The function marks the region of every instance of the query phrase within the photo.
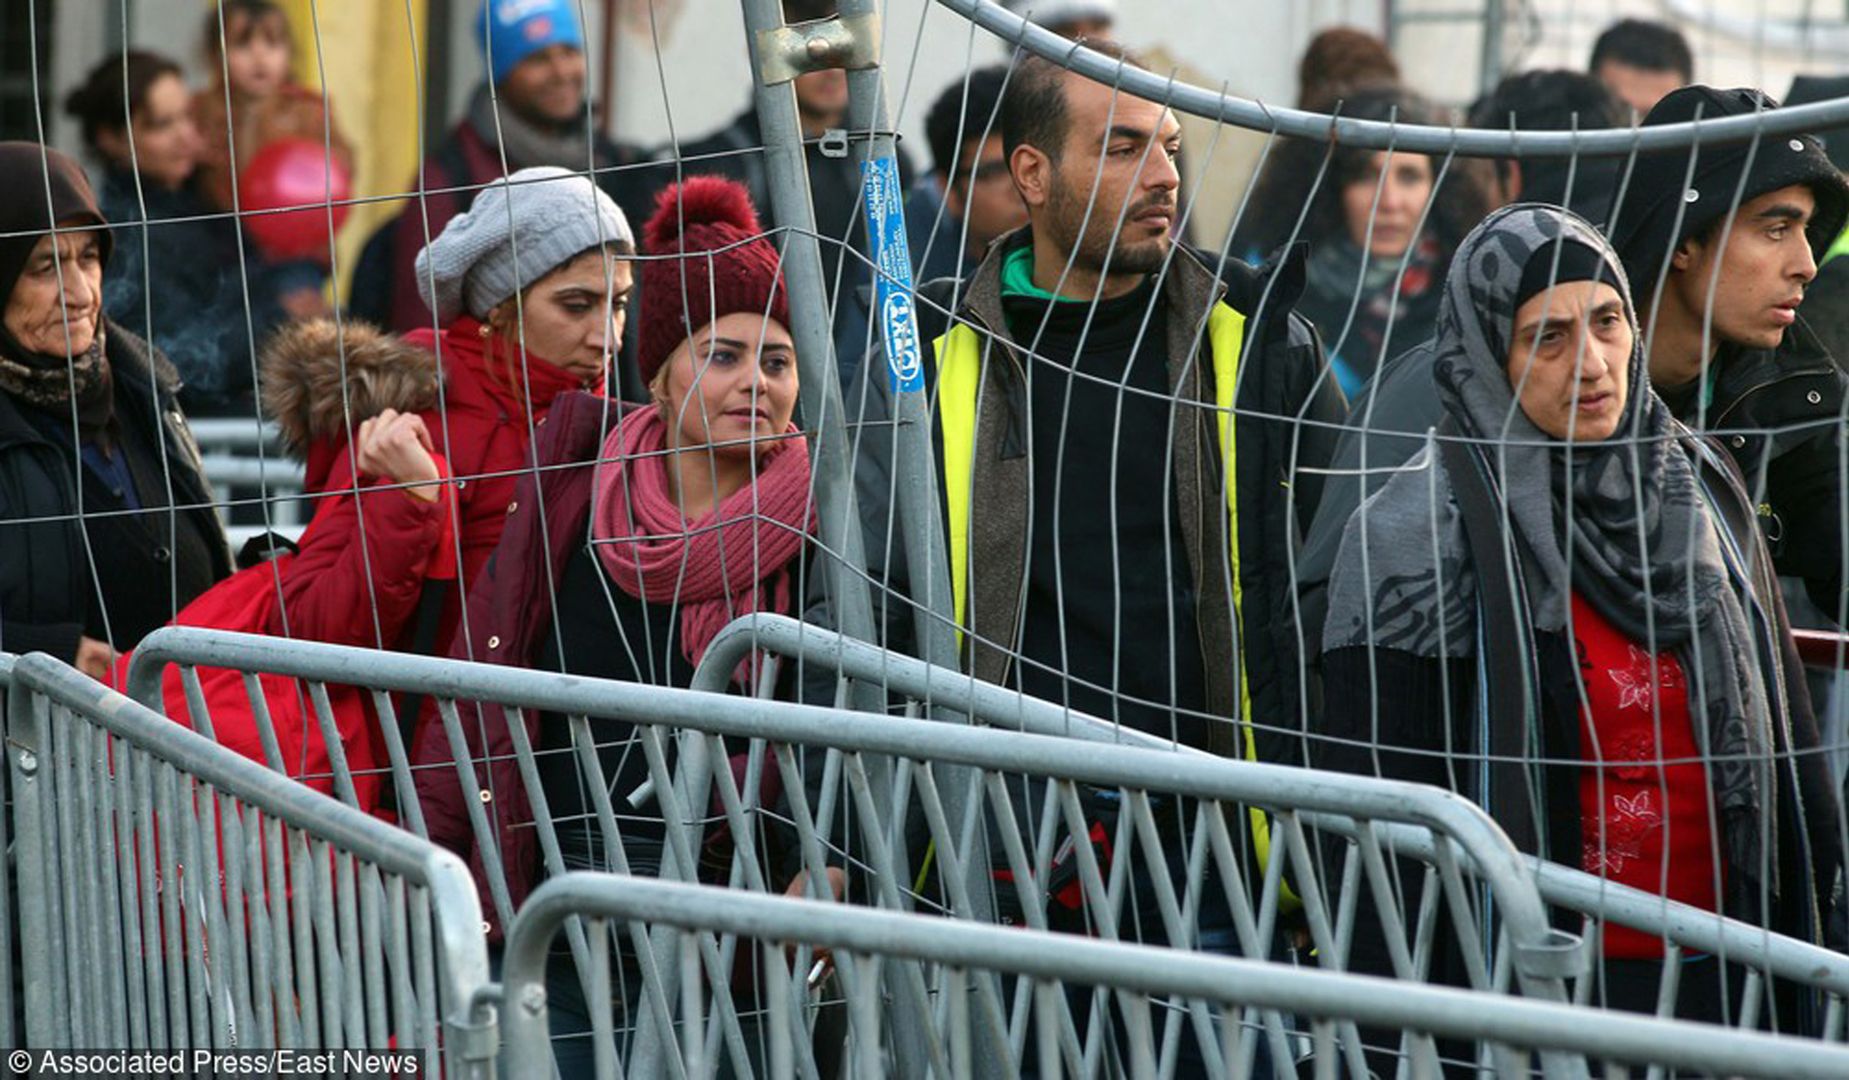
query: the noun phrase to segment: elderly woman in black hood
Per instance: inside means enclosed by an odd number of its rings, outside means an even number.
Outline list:
[[[176,377],[165,357],[103,315],[101,281],[111,249],[110,234],[82,170],[68,156],[35,143],[0,142],[0,287],[5,312],[0,332],[0,651],[44,651],[101,678],[118,650],[126,650],[231,569],[229,554],[185,421],[174,400]]]
[[[1619,258],[1587,222],[1559,208],[1524,203],[1495,212],[1460,245],[1445,285],[1434,345],[1434,380],[1446,414],[1435,444],[1363,505],[1348,524],[1333,575],[1323,644],[1326,712],[1313,755],[1321,767],[1436,783],[1482,804],[1521,847],[1608,880],[1818,942],[1840,859],[1838,802],[1817,751],[1818,735],[1773,568],[1737,470],[1724,451],[1677,423],[1650,388],[1634,307]],[[1609,1007],[1653,1011],[1664,958],[1661,939],[1613,924],[1604,929],[1596,992]],[[1693,958],[1681,972],[1678,1014],[1720,1021],[1738,981],[1711,958]],[[1781,1031],[1805,1026],[1794,996],[1774,999]],[[1358,940],[1357,967],[1380,970],[1385,956]]]

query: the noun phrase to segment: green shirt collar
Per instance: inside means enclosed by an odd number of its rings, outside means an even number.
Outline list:
[[[1033,248],[1031,243],[1017,247],[1005,255],[1001,267],[1001,291],[1003,296],[1021,296],[1036,300],[1051,302],[1055,301],[1072,303],[1083,302],[1076,299],[1058,296],[1038,286],[1033,279]]]

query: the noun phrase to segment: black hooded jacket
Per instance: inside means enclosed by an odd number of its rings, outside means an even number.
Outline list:
[[[99,514],[112,502],[91,471],[79,464],[68,420],[62,422],[0,393],[0,652],[42,651],[67,661],[75,657],[80,637],[89,635],[125,651],[231,570],[230,556],[191,435],[175,400],[178,381],[170,364],[138,337],[105,320],[105,348],[113,378],[118,445],[128,458],[149,463],[156,484],[137,484],[143,514]],[[80,507],[89,520],[78,525]]]
[[[1844,507],[1843,418],[1849,372],[1824,346],[1802,314],[1777,350],[1754,350],[1724,345],[1708,368],[1711,397],[1702,417],[1699,380],[1686,386],[1658,391],[1679,420],[1718,437],[1739,466],[1757,508],[1760,524],[1780,575],[1803,579],[1812,602],[1840,624],[1843,620],[1845,535],[1841,519]]]

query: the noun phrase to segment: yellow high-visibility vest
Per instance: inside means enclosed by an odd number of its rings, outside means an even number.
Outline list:
[[[966,622],[970,578],[969,559],[969,526],[976,429],[977,398],[981,376],[981,336],[968,323],[956,322],[932,344],[937,367],[939,424],[942,438],[942,476],[946,494],[953,608],[960,647]],[[1220,454],[1227,511],[1233,594],[1233,618],[1244,643],[1236,487],[1236,447],[1233,400],[1247,317],[1220,300],[1209,313],[1207,332],[1214,374]],[[1246,760],[1258,760],[1250,716],[1251,704],[1244,663],[1240,663],[1239,716]],[[1250,811],[1255,846],[1262,865],[1269,855],[1269,824],[1267,815],[1256,807]]]

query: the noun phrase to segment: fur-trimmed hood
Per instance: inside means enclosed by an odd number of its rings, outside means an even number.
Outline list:
[[[326,440],[342,442],[359,424],[389,408],[404,412],[422,412],[436,407],[441,380],[435,355],[361,321],[320,319],[285,325],[265,344],[260,360],[264,412],[277,422],[289,452],[303,458],[313,444]]]

